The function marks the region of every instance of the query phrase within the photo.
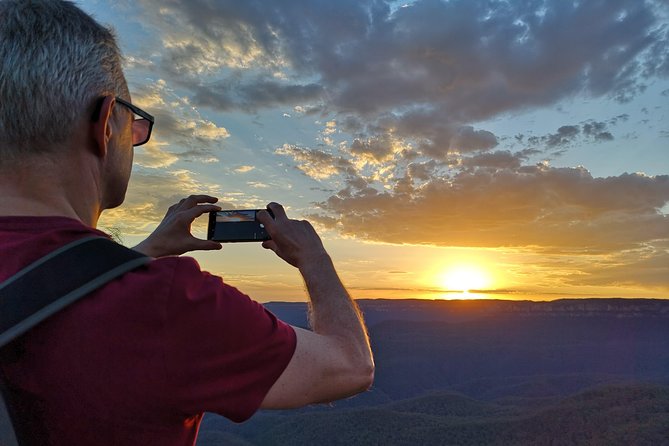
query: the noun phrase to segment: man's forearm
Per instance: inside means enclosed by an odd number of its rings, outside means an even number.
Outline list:
[[[334,336],[344,341],[350,354],[354,355],[353,359],[373,369],[373,360],[366,328],[358,306],[350,297],[338,276],[330,257],[326,253],[299,269],[304,279],[311,302],[310,320],[313,331],[321,335]]]

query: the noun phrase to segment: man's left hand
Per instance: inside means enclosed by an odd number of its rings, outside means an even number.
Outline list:
[[[191,195],[170,207],[162,221],[149,237],[134,248],[136,250],[152,257],[159,257],[171,255],[177,255],[196,250],[220,250],[223,246],[216,241],[198,239],[191,234],[191,226],[194,220],[205,213],[220,210],[220,207],[212,204],[219,200],[215,197],[204,195]]]

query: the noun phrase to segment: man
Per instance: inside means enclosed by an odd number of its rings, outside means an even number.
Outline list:
[[[366,331],[357,307],[346,292],[316,232],[308,222],[288,219],[282,205],[270,203],[274,218],[264,211],[259,217],[273,239],[262,245],[300,270],[310,297],[313,332],[284,324],[245,295],[202,270],[192,258],[175,256],[195,249],[221,249],[218,243],[196,239],[189,233],[192,221],[202,214],[216,209],[216,197],[190,196],[170,208],[162,224],[137,250],[156,258],[152,262],[119,278],[44,322],[17,340],[0,367],[6,384],[11,388],[20,417],[20,433],[28,443],[60,445],[193,445],[203,411],[213,411],[238,422],[247,419],[259,408],[290,408],[342,398],[367,389],[372,383],[374,367]],[[123,203],[131,171],[133,147],[150,139],[149,115],[132,105],[120,63],[120,53],[110,32],[69,2],[58,0],[0,0],[0,231],[0,283],[44,255],[76,239],[101,233],[95,229],[100,213]]]

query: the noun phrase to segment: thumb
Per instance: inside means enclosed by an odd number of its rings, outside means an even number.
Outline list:
[[[194,250],[221,250],[223,246],[222,245],[221,243],[209,240],[204,240],[196,239],[196,241],[194,244]]]

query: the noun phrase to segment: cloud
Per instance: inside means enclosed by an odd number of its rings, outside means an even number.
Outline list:
[[[403,141],[386,134],[362,139],[354,139],[349,148],[350,153],[357,157],[373,163],[378,163],[392,159],[394,156],[410,149]]]
[[[207,162],[218,160],[213,154],[215,149],[221,148],[223,140],[230,136],[228,130],[201,116],[197,109],[191,105],[189,99],[177,96],[165,80],[159,80],[153,83],[144,85],[136,89],[133,98],[133,102],[148,110],[154,115],[157,124],[154,128],[152,140],[144,151],[139,157],[140,164],[149,167],[163,167],[169,165],[177,160]],[[176,147],[170,151],[164,151],[158,147]]]
[[[272,186],[268,184],[260,182],[247,182],[247,185],[252,188],[259,189],[267,189],[272,188]]]
[[[302,102],[318,101],[323,93],[322,86],[315,84],[285,84],[277,81],[260,79],[247,83],[239,83],[227,80],[201,85],[191,86],[193,93],[193,101],[199,105],[223,111],[239,109],[249,112],[254,112],[258,109]]]
[[[135,148],[134,164],[144,167],[153,168],[155,169],[168,167],[178,161],[179,157],[172,153],[162,150],[161,147],[168,146],[168,143],[158,141],[155,136],[147,143],[148,144]]]
[[[115,228],[119,230],[122,236],[146,236],[154,230],[163,218],[169,207],[192,194],[202,194],[211,195],[219,198],[217,204],[224,208],[234,209],[245,208],[263,208],[267,203],[265,199],[252,194],[248,191],[240,192],[223,191],[221,185],[208,183],[198,179],[202,176],[190,170],[173,168],[156,170],[139,167],[133,171],[130,181],[126,198],[122,206],[104,212],[99,222],[99,228]],[[203,237],[206,229],[206,218],[201,218],[194,224],[194,230],[198,237]],[[259,183],[249,183],[252,188],[264,188],[265,186]]]
[[[476,130],[471,126],[461,126],[458,130],[451,142],[450,147],[451,149],[459,152],[463,152],[487,150],[493,148],[498,144],[496,136],[491,132],[484,130]]]
[[[298,163],[297,168],[313,179],[320,180],[332,177],[336,175],[347,174],[357,176],[356,170],[350,161],[319,150],[313,150],[289,144],[285,144],[274,152],[277,154],[289,156]]]
[[[449,122],[449,117],[437,110],[418,109],[410,111],[400,115],[386,113],[371,125],[367,125],[365,129],[359,131],[359,135],[365,135],[369,139],[387,139],[404,140],[406,144],[412,143],[420,154],[433,158],[445,160],[453,153],[462,154],[493,149],[498,145],[498,139],[493,133],[482,129],[476,129],[472,126]],[[360,121],[350,116],[345,120],[346,126],[361,126]]]
[[[393,243],[429,244],[443,246],[500,247],[531,247],[556,252],[563,250],[571,252],[618,251],[669,239],[669,221],[659,210],[669,201],[669,176],[650,177],[640,174],[624,174],[616,177],[594,178],[583,168],[555,168],[544,165],[518,167],[509,162],[510,168],[492,170],[483,168],[460,172],[451,178],[433,177],[419,188],[396,191],[366,191],[355,194],[336,194],[319,204],[328,218],[324,223],[344,234],[368,240]],[[501,152],[499,159],[513,160],[513,156]]]
[[[240,173],[246,173],[251,171],[255,169],[255,166],[243,165],[234,169],[235,172]]]
[[[647,77],[667,75],[667,32],[657,25],[666,6],[661,2],[634,2],[622,0],[574,2],[535,0],[512,2],[473,0],[448,1],[417,0],[408,7],[395,9],[383,0],[297,0],[275,4],[226,0],[211,2],[203,0],[178,1],[138,0],[144,10],[143,20],[161,31],[167,40],[162,58],[163,67],[194,90],[198,103],[226,110],[237,107],[244,110],[290,103],[297,105],[327,97],[326,107],[340,113],[353,113],[373,118],[389,110],[402,114],[411,108],[429,106],[453,124],[467,124],[494,116],[502,112],[552,103],[584,90],[594,96],[609,96],[625,100],[644,88]],[[246,82],[239,82],[239,67],[256,72],[257,77]],[[201,81],[203,73],[217,80],[211,82]]]
[[[206,194],[219,197],[219,205],[230,205],[237,201],[237,197],[228,195],[222,193],[219,186],[203,183],[190,171],[181,169],[169,170],[163,169],[159,170],[138,168],[134,171],[131,177],[125,202],[121,207],[105,211],[99,223],[100,228],[111,227],[118,228],[123,235],[140,236],[145,236],[152,232],[162,219],[170,206],[192,194]]]
[[[498,151],[491,153],[485,153],[462,159],[462,166],[466,168],[481,168],[504,169],[519,169],[524,156],[518,153],[514,154],[509,151]]]
[[[607,142],[615,139],[613,135],[609,130],[609,125],[616,125],[629,119],[629,115],[621,115],[611,119],[606,122],[591,120],[585,121],[579,124],[571,125],[564,125],[558,128],[556,132],[540,136],[530,136],[525,140],[524,135],[515,136],[517,141],[523,143],[525,141],[533,147],[542,146],[548,151],[552,150],[561,149],[578,144]]]
[[[591,137],[597,142],[606,141],[610,141],[614,139],[613,135],[607,130],[605,123],[601,122],[590,121],[583,124],[582,128],[585,135]]]
[[[300,115],[319,113],[327,123],[319,140],[334,151],[316,151],[285,144],[275,154],[290,156],[300,171],[319,181],[341,176],[346,184],[341,193],[355,193],[376,182],[376,191],[421,187],[421,179],[407,175],[408,164],[436,160],[442,174],[448,175],[443,166],[461,169],[519,169],[529,156],[498,149],[501,139],[479,123],[506,114],[554,104],[577,95],[612,98],[623,103],[645,89],[657,77],[667,76],[669,33],[661,24],[669,11],[665,2],[620,0],[576,2],[557,0],[497,1],[477,0],[416,0],[400,8],[385,0],[295,0],[280,3],[194,0],[139,0],[142,24],[157,30],[164,47],[136,60],[145,60],[188,97],[179,103],[184,107],[206,107],[220,111],[255,112],[264,108],[290,107]],[[174,113],[174,98],[162,83],[159,96],[172,98],[157,110],[165,140],[191,149],[173,155],[186,159],[211,162],[227,131],[213,123],[203,122],[197,114],[189,120]],[[550,151],[554,157],[579,144],[612,141],[615,137],[610,128],[630,117],[620,116],[607,121],[592,120],[560,126],[554,133],[526,137],[523,149]],[[337,152],[338,142],[345,146]]]
[[[410,163],[407,167],[407,176],[413,179],[420,181],[426,181],[430,179],[434,174],[440,164],[434,160],[431,160],[427,162],[418,162]]]
[[[415,0],[402,7],[386,0],[295,0],[280,2],[241,2],[234,0],[136,0],[143,10],[139,20],[158,32],[161,46],[133,56],[132,62],[166,79],[157,92],[145,91],[146,99],[154,98],[160,124],[156,139],[187,148],[180,153],[171,153],[165,145],[151,146],[140,157],[144,166],[172,166],[174,156],[182,160],[212,160],[228,130],[199,116],[198,106],[225,112],[255,112],[268,108],[294,112],[295,120],[314,114],[325,126],[317,140],[326,144],[317,148],[278,142],[275,154],[289,159],[299,171],[331,191],[314,218],[322,225],[361,239],[393,243],[432,244],[442,246],[517,247],[587,261],[604,257],[577,271],[590,284],[612,283],[613,276],[625,274],[616,262],[638,265],[632,281],[648,283],[661,282],[663,250],[669,238],[667,216],[658,211],[669,203],[669,177],[628,174],[596,179],[584,167],[556,168],[546,163],[527,165],[530,159],[616,138],[615,126],[631,118],[627,115],[558,124],[550,133],[519,135],[511,145],[485,126],[490,120],[553,105],[576,96],[628,102],[658,79],[669,76],[669,30],[664,23],[669,12],[666,1],[600,0],[578,1],[548,0]],[[130,200],[137,213],[147,202]],[[250,187],[261,188],[267,183],[251,182]]]
[[[575,137],[579,134],[580,130],[577,126],[563,126],[558,129],[557,133],[552,135],[548,135],[546,139],[546,145],[551,148],[567,144],[573,141]]]
[[[637,286],[664,289],[668,289],[667,278],[669,271],[669,243],[659,243],[655,246],[643,246],[637,249],[623,251],[599,260],[599,262],[583,268],[588,274],[574,277],[568,281],[573,285],[612,286],[630,287]]]
[[[336,132],[337,131],[336,126],[336,121],[329,121],[325,123],[325,129],[323,130],[323,134],[330,135]]]
[[[605,293],[610,296],[655,295],[669,291],[667,276],[669,272],[669,241],[656,241],[652,244],[643,244],[635,248],[611,252],[588,252],[576,251],[572,253],[556,253],[541,251],[537,253],[532,250],[516,250],[515,255],[519,256],[522,267],[513,266],[514,273],[522,275],[534,283],[540,283],[547,288],[566,290],[572,288],[576,294],[587,295],[594,290],[609,289]]]

